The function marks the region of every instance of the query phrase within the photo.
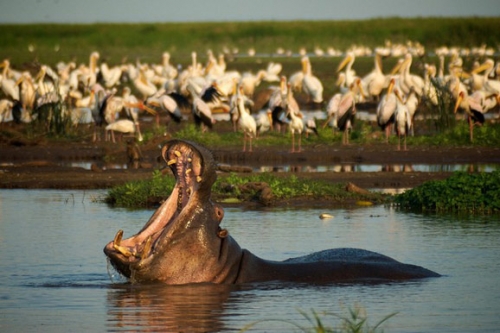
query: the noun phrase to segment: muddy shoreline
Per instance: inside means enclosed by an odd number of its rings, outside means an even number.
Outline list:
[[[461,164],[470,165],[474,172],[474,165],[483,164],[500,164],[500,148],[492,147],[409,147],[409,151],[396,151],[394,146],[384,144],[343,146],[339,144],[307,146],[299,153],[291,153],[288,147],[258,147],[251,153],[243,153],[240,146],[228,147],[210,147],[217,161],[233,172],[243,172],[265,166],[277,175],[287,177],[292,174],[301,178],[345,183],[351,182],[365,189],[386,188],[400,189],[411,188],[431,179],[443,179],[450,176],[452,172],[419,172],[411,170],[411,166],[421,164],[452,165]],[[143,159],[135,165],[127,165],[126,147],[125,143],[102,142],[98,143],[80,142],[63,143],[57,142],[41,142],[33,143],[5,142],[0,144],[0,188],[47,189],[99,189],[108,188],[134,180],[149,179],[154,170],[163,168],[164,164],[159,158],[160,153],[159,142],[153,142],[141,147]],[[366,172],[345,172],[349,167],[356,164],[381,165],[388,171]],[[345,171],[339,172],[328,170],[319,172],[315,169],[320,166],[329,167],[334,165]],[[81,163],[90,167],[80,167]],[[282,171],[284,165],[288,171]],[[405,172],[404,166],[408,166]]]

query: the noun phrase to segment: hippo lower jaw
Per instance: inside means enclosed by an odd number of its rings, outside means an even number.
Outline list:
[[[122,239],[123,231],[119,230],[112,241],[105,246],[104,252],[114,267],[122,274],[128,278],[132,278],[134,270],[147,265],[155,254],[157,247],[169,238],[175,229],[176,221],[180,216],[191,214],[190,203],[192,197],[206,182],[209,190],[214,179],[203,179],[203,173],[204,169],[203,158],[198,150],[194,149],[187,143],[175,141],[162,148],[162,155],[166,163],[171,169],[176,179],[176,183],[169,197],[153,215],[143,228],[135,235],[127,239]],[[221,235],[226,231],[220,230]]]

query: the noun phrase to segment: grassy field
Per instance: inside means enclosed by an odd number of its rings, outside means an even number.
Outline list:
[[[53,65],[60,61],[74,61],[87,63],[90,52],[96,50],[100,52],[101,58],[111,64],[119,63],[125,60],[134,62],[138,57],[144,62],[160,62],[161,52],[168,51],[172,54],[173,63],[189,64],[191,51],[196,51],[203,56],[208,48],[219,54],[225,47],[229,50],[239,49],[240,54],[245,54],[249,48],[254,48],[258,54],[270,56],[279,47],[296,52],[303,46],[310,52],[316,47],[326,48],[331,47],[344,51],[352,45],[364,45],[371,48],[383,45],[387,40],[396,43],[419,42],[432,52],[438,46],[451,46],[476,47],[484,44],[497,50],[500,43],[500,18],[425,18],[409,19],[392,18],[357,21],[311,21],[269,22],[197,23],[104,24],[74,25],[39,24],[35,25],[0,25],[0,59],[8,58],[14,67],[19,67],[26,63],[35,62]]]

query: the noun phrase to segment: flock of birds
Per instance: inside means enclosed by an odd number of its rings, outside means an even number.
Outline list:
[[[485,121],[484,114],[500,105],[500,65],[493,60],[494,52],[483,47],[466,54],[464,50],[443,48],[435,50],[440,64],[425,64],[423,73],[418,74],[410,72],[413,57],[423,55],[424,49],[418,44],[413,48],[387,45],[373,50],[374,69],[364,76],[357,76],[354,67],[356,56],[366,56],[366,48],[349,49],[337,69],[336,93],[325,101],[323,84],[314,73],[309,56],[305,51],[300,51],[301,70],[287,76],[282,74],[282,64],[271,62],[256,73],[227,70],[224,54],[215,57],[212,51],[208,51],[205,65],[198,61],[196,52],[192,52],[190,65],[185,68],[171,64],[169,52],[164,52],[159,64],[131,63],[112,66],[101,60],[98,52],[91,52],[88,65],[60,62],[53,68],[47,65],[41,65],[36,75],[14,69],[6,58],[1,64],[0,85],[3,97],[0,101],[0,122],[28,123],[36,119],[40,109],[59,103],[66,105],[64,111],[74,124],[89,123],[94,125],[93,141],[101,141],[104,128],[105,140],[115,141],[115,132],[132,135],[141,141],[140,112],[153,114],[159,127],[161,116],[167,118],[167,126],[170,121],[180,122],[187,109],[202,132],[211,129],[216,122],[214,113],[227,113],[235,130],[243,132],[243,151],[253,151],[253,141],[259,134],[270,130],[291,132],[292,152],[300,152],[302,134],[317,133],[316,119],[302,112],[293,94],[300,93],[306,95],[308,103],[324,111],[326,120],[323,125],[342,131],[342,144],[349,144],[349,136],[359,103],[372,102],[377,104],[376,113],[377,123],[385,133],[387,142],[393,131],[398,137],[398,151],[401,147],[400,140],[404,139],[403,147],[406,151],[406,136],[413,133],[414,116],[420,103],[426,101],[437,107],[439,101],[437,88],[446,89],[456,102],[454,110],[463,109],[469,122],[471,142],[474,126]],[[264,81],[270,82],[267,101],[263,109],[252,114],[256,89]],[[389,74],[382,72],[381,61],[386,56],[397,56],[400,60]],[[482,60],[469,69],[463,68],[462,56],[472,56]],[[445,57],[450,58],[445,69]]]

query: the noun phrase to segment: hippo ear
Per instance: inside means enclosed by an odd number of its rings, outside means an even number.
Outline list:
[[[219,227],[218,233],[217,234],[219,238],[226,238],[229,234],[227,230],[228,229],[223,229]]]

